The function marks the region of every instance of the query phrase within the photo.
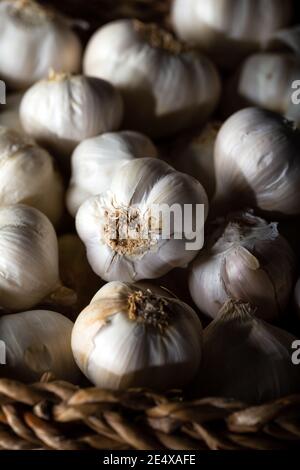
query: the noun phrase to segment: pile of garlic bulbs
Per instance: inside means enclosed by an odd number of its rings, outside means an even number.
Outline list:
[[[0,104],[0,376],[28,382],[39,381],[45,373],[81,386],[92,385],[105,389],[147,388],[164,392],[179,388],[190,397],[224,397],[254,404],[300,392],[300,367],[291,360],[300,329],[300,265],[299,261],[300,209],[300,90],[300,26],[293,24],[293,0],[174,0],[166,23],[147,23],[127,16],[103,24],[95,18],[92,29],[77,32],[75,22],[33,0],[4,0],[0,2],[0,77],[7,89],[6,104]]]

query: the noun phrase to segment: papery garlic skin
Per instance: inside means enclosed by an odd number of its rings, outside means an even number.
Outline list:
[[[52,225],[48,218],[36,209],[21,204],[9,206],[0,207],[0,303],[3,309],[18,311],[31,308],[55,291],[61,286],[58,268],[58,251],[56,234]]]
[[[22,203],[34,207],[44,213],[50,219],[53,224],[57,224],[62,216],[63,208],[63,194],[64,190],[63,185],[62,178],[54,167],[53,161],[48,152],[40,147],[29,137],[14,130],[0,126],[0,206]]]
[[[211,199],[214,195],[216,182],[215,181],[214,150],[215,142],[222,123],[217,121],[211,121],[204,127],[198,135],[188,140],[186,138],[184,142],[176,142],[168,160],[173,167],[177,170],[188,174],[196,178],[203,186],[206,191],[209,198]]]
[[[230,301],[223,307],[218,316],[203,332],[203,358],[199,372],[199,377],[194,389],[195,393],[198,387],[197,396],[216,396],[236,399],[249,404],[260,404],[286,396],[300,391],[300,385],[299,366],[292,364],[292,345],[296,338],[288,332],[268,324],[254,317],[255,308],[241,302],[234,302]]]
[[[292,103],[292,95],[294,91],[292,87],[293,82],[299,78],[300,74],[300,62],[298,58],[290,54],[276,53],[260,53],[249,56],[241,66],[238,74],[230,79],[225,94],[223,112],[228,116],[239,109],[249,106],[257,106],[279,113],[292,120],[300,127],[300,116],[299,105]]]
[[[50,68],[67,72],[78,72],[80,68],[81,54],[81,45],[79,39],[72,31],[66,20],[55,13],[47,10],[41,5],[31,0],[5,0],[0,2],[0,40],[1,46],[0,69],[0,75],[7,85],[14,89],[23,89],[46,76]]]
[[[86,74],[99,77],[107,80],[114,84],[122,93],[124,100],[125,108],[124,123],[125,127],[143,132],[153,137],[159,137],[172,134],[186,128],[204,123],[216,107],[219,99],[221,86],[217,70],[211,61],[197,53],[181,51],[181,46],[167,33],[152,25],[148,26],[134,20],[120,20],[109,23],[101,28],[92,36],[85,51],[83,68]]]
[[[69,156],[79,142],[85,139],[108,131],[117,130],[121,124],[123,109],[122,98],[116,89],[109,83],[94,77],[79,76],[73,76],[51,73],[49,78],[38,82],[25,93],[21,103],[20,110],[21,123],[27,133],[34,137],[37,141],[64,156]]]
[[[171,17],[172,24],[178,36],[183,40],[197,47],[202,51],[210,56],[220,65],[227,68],[235,66],[244,56],[261,48],[275,31],[288,25],[292,15],[292,4],[290,0],[285,1],[277,0],[246,0],[242,1],[222,0],[173,0]]]
[[[45,372],[51,372],[57,380],[67,380],[77,384],[81,374],[74,361],[71,346],[71,336],[73,323],[62,315],[53,311],[37,310],[32,310],[10,315],[5,315],[0,317],[0,339],[5,343],[6,355],[6,363],[0,369],[0,373],[15,380],[21,380],[27,382],[39,381]]]
[[[131,387],[148,387],[155,390],[165,390],[185,387],[193,378],[199,368],[201,357],[202,328],[201,323],[194,311],[186,304],[174,298],[164,290],[144,288],[138,285],[130,285],[119,282],[111,282],[100,289],[91,302],[81,313],[75,323],[72,335],[72,348],[75,360],[82,371],[94,384],[102,388],[121,390]]]
[[[157,157],[157,150],[149,138],[139,133],[131,131],[115,132],[105,133],[99,136],[85,140],[79,144],[73,152],[71,162],[72,172],[70,184],[66,197],[66,201],[69,212],[74,216],[82,203],[92,195],[96,195],[108,190],[114,175],[124,164],[136,158],[145,157]]]
[[[12,94],[7,94],[6,99],[6,103],[1,105],[0,110],[0,126],[4,126],[15,130],[23,133],[23,129],[20,121],[19,112],[19,107],[24,93],[10,93]]]
[[[189,281],[190,292],[194,301],[200,310],[211,318],[215,318],[220,308],[227,300],[234,299],[251,303],[257,307],[256,315],[264,320],[272,322],[277,321],[285,312],[293,286],[295,266],[294,255],[288,243],[279,233],[277,229],[277,224],[269,223],[247,212],[229,215],[226,219],[219,220],[214,230],[206,240],[206,246],[198,256],[191,266]]]
[[[175,267],[185,267],[196,255],[203,245],[203,227],[208,210],[208,203],[205,191],[199,182],[192,177],[176,171],[163,161],[153,158],[142,158],[133,160],[124,165],[115,175],[107,192],[90,198],[81,206],[76,215],[76,228],[78,234],[86,246],[88,259],[93,271],[106,281],[119,280],[129,282],[160,277]],[[168,215],[174,206],[181,215],[176,223]],[[187,240],[195,240],[196,245],[188,246]],[[156,212],[157,207],[161,212],[161,217]],[[191,210],[189,215],[187,205]]]
[[[227,211],[237,207],[256,207],[267,213],[272,213],[279,217],[285,215],[292,215],[300,213],[300,160],[299,155],[300,133],[292,124],[277,114],[257,108],[247,108],[232,115],[222,126],[217,137],[214,154],[217,185],[214,203],[216,212]]]

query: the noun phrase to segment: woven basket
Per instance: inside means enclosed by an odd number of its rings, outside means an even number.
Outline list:
[[[164,395],[145,390],[130,390],[123,392],[114,392],[102,390],[98,388],[81,388],[66,382],[52,380],[48,373],[39,383],[28,385],[9,379],[0,379],[0,449],[18,450],[41,449],[75,450],[96,449],[125,450],[129,449],[150,450],[170,449],[175,450],[239,450],[244,449],[267,450],[292,448],[300,444],[300,395],[292,396],[259,406],[251,407],[239,402],[220,398],[210,398],[188,401],[178,392],[171,392]],[[167,25],[170,0],[91,0],[84,2],[77,0],[40,1],[55,6],[67,16],[87,21],[89,25],[88,35],[100,25],[115,18],[135,17],[145,21],[154,21]]]

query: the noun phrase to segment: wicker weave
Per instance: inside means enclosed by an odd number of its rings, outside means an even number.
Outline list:
[[[124,392],[113,392],[92,388],[81,389],[66,382],[52,381],[26,385],[7,379],[0,379],[0,448],[21,450],[32,449],[80,450],[97,449],[124,450],[128,449],[149,450],[171,449],[176,450],[239,450],[244,449],[267,450],[285,449],[297,446],[300,440],[300,394],[257,407],[246,407],[242,403],[221,399],[208,398],[189,402],[181,400],[179,394],[173,393],[166,396],[143,390],[132,390]]]

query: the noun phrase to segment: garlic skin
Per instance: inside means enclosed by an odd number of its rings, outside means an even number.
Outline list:
[[[180,142],[176,142],[167,161],[177,170],[190,175],[194,177],[202,184],[210,200],[213,196],[215,191],[215,185],[214,148],[217,136],[222,123],[218,121],[210,121],[195,137]]]
[[[247,108],[232,115],[223,125],[218,133],[214,153],[217,185],[214,201],[214,212],[219,213],[239,207],[257,207],[266,214],[278,217],[294,215],[300,213],[300,162],[299,155],[300,133],[292,124],[277,114],[257,108]]]
[[[202,329],[200,321],[194,311],[186,304],[174,298],[167,292],[156,287],[152,289],[120,282],[110,282],[100,289],[91,302],[81,313],[75,323],[72,334],[72,349],[76,363],[85,375],[96,385],[102,388],[119,390],[134,387],[148,387],[155,390],[165,390],[184,387],[194,378],[200,365],[201,355]]]
[[[192,177],[176,171],[166,163],[154,158],[143,158],[133,160],[121,167],[114,177],[109,190],[102,194],[89,198],[79,209],[76,216],[76,227],[78,235],[86,245],[88,259],[93,271],[106,281],[120,280],[128,282],[144,279],[151,279],[161,277],[175,267],[185,267],[196,255],[203,245],[203,227],[208,210],[208,203],[205,191],[199,182]],[[170,210],[175,206],[181,213],[179,224],[169,218]],[[192,246],[187,246],[187,240],[193,240]],[[193,210],[188,214],[186,204]],[[186,217],[184,228],[182,217]],[[156,212],[157,207],[161,213]]]
[[[126,128],[138,130],[152,137],[160,137],[173,134],[183,129],[205,123],[216,107],[219,99],[221,86],[218,72],[211,61],[198,53],[190,51],[184,51],[182,46],[167,32],[160,30],[158,26],[143,24],[136,20],[119,20],[107,24],[94,33],[87,46],[84,56],[83,68],[86,74],[99,77],[107,80],[114,84],[121,92],[124,99],[124,124]]]
[[[232,299],[240,300],[251,303],[257,307],[256,315],[264,320],[271,322],[277,321],[285,312],[293,287],[295,267],[294,254],[288,243],[279,233],[275,223],[268,223],[249,212],[230,214],[226,219],[217,220],[215,229],[206,240],[206,246],[192,264],[189,279],[189,285],[191,296],[200,310],[211,318],[215,318],[220,308],[227,300]]]
[[[0,76],[11,89],[24,89],[46,76],[50,68],[67,72],[78,72],[80,67],[82,49],[79,39],[72,31],[66,19],[31,0],[5,0],[0,2],[0,40],[1,46],[0,69]]]
[[[74,361],[71,346],[71,336],[73,323],[62,315],[53,311],[35,310],[9,315],[0,316],[0,339],[5,343],[6,353],[6,364],[0,368],[1,375],[26,382],[39,381],[45,371],[53,373],[56,379],[69,381],[77,384],[81,374]]]
[[[228,116],[239,109],[249,106],[258,106],[281,114],[294,121],[297,126],[300,127],[300,116],[299,105],[294,105],[292,101],[292,93],[293,95],[292,83],[300,77],[300,62],[298,58],[290,54],[276,53],[260,53],[249,56],[241,66],[238,74],[230,79],[226,89],[223,107],[223,112]]]
[[[79,76],[70,76],[64,73],[60,74],[51,73],[48,79],[42,80],[33,85],[24,95],[20,108],[21,123],[25,131],[32,136],[40,143],[62,155],[69,156],[79,142],[87,138],[109,131],[118,129],[122,119],[123,106],[121,97],[117,90],[109,83],[94,77]]]
[[[255,308],[241,302],[231,301],[224,305],[217,318],[203,331],[203,357],[197,382],[198,390],[197,396],[214,396],[232,398],[250,404],[260,404],[286,396],[300,391],[300,383],[299,366],[292,364],[292,345],[296,338],[289,333],[254,317]]]
[[[71,215],[75,216],[77,211],[82,203],[91,196],[96,195],[108,190],[114,175],[126,163],[136,158],[145,157],[157,157],[157,150],[149,138],[139,133],[131,131],[122,131],[116,132],[105,133],[99,136],[85,140],[79,144],[73,152],[71,162],[72,172],[70,184],[66,198],[66,204]]]
[[[80,312],[91,300],[91,299],[103,284],[99,278],[92,270],[87,260],[85,246],[75,234],[70,233],[62,235],[58,239],[59,261],[59,270],[62,283],[69,288],[76,292],[77,296],[77,303],[73,306],[72,311],[68,310],[68,316],[71,320],[75,320]]]
[[[4,126],[15,130],[19,132],[24,132],[20,121],[19,112],[19,107],[24,93],[11,93],[6,95],[6,104],[0,106],[0,126]]]
[[[227,68],[231,68],[238,64],[243,57],[263,47],[271,35],[278,30],[288,25],[292,17],[292,1],[270,0],[245,0],[241,1],[223,0],[174,0],[172,6],[171,21],[177,35],[183,40],[195,46],[205,53],[212,57],[217,64]]]
[[[31,308],[43,300],[49,295],[54,295],[61,287],[58,268],[58,251],[56,234],[52,225],[47,217],[36,209],[20,204],[0,207],[0,249],[1,253],[0,266],[0,303],[2,308],[14,311],[19,311]]]
[[[11,129],[0,126],[0,206],[22,203],[34,207],[44,213],[50,220],[53,224],[57,224],[62,216],[63,208],[63,194],[64,190],[61,176],[54,167],[53,161],[48,152],[40,147],[30,138],[23,134]]]

